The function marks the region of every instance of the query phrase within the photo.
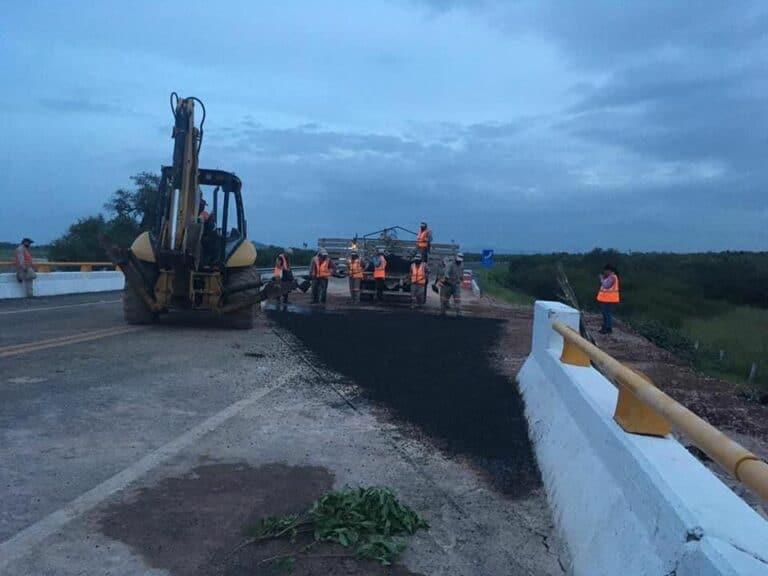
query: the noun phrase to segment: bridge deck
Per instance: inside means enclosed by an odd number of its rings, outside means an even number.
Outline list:
[[[158,325],[125,331],[118,298],[114,293],[0,303],[0,418],[3,430],[0,459],[0,574],[135,574],[154,569],[176,574],[251,573],[257,561],[280,551],[273,547],[249,547],[231,555],[245,527],[263,515],[298,511],[328,488],[349,485],[387,485],[429,520],[432,529],[414,538],[397,573],[462,574],[493,573],[561,574],[566,557],[556,539],[528,442],[522,410],[514,385],[490,363],[503,324],[484,317],[481,303],[470,303],[468,319],[437,318],[433,295],[426,311],[413,313],[396,305],[348,310],[343,280],[333,280],[327,310],[312,309],[305,294],[296,296],[289,312],[276,312],[268,304],[251,332],[230,331],[207,323],[199,316],[173,315]],[[342,561],[318,560],[296,566],[297,573],[330,572]],[[528,318],[520,323],[520,357],[528,351]],[[378,566],[361,562],[356,574],[384,574]]]

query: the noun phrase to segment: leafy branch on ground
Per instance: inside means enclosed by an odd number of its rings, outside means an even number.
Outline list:
[[[250,532],[251,538],[237,548],[267,540],[284,538],[294,542],[300,533],[313,533],[313,543],[322,542],[336,543],[351,550],[355,556],[376,561],[387,566],[406,548],[405,537],[415,534],[419,529],[429,529],[428,523],[409,507],[398,501],[389,489],[382,487],[369,487],[328,492],[320,498],[305,513],[282,516],[271,516],[264,519]],[[283,555],[281,559],[295,557],[292,555]]]

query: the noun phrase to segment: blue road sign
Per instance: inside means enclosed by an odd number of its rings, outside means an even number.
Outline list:
[[[481,263],[483,268],[492,268],[494,265],[494,250],[490,249],[483,249],[482,252]]]

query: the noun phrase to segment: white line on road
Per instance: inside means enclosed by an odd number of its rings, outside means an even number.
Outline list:
[[[115,300],[102,300],[75,304],[55,306],[30,308],[5,311],[0,311],[0,315],[16,314],[33,312],[54,310],[78,307],[90,306],[116,303],[121,302],[120,298]]]
[[[234,403],[138,461],[34,524],[22,530],[4,542],[0,543],[0,574],[9,566],[24,557],[34,547],[58,531],[68,523],[93,509],[113,494],[117,493],[148,472],[194,443],[271,392],[283,386],[286,382],[299,373],[299,370],[293,370],[284,374],[269,385]]]

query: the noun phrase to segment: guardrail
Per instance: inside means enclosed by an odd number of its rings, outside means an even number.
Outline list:
[[[79,268],[79,271],[84,272],[92,271],[94,267],[99,268],[105,268],[116,269],[115,265],[111,262],[68,262],[46,261],[32,261],[36,271],[42,273],[52,272],[52,268]],[[14,266],[14,261],[0,261],[0,268]]]
[[[584,338],[576,331],[559,321],[554,321],[551,327],[563,337],[564,343],[561,358],[562,363],[589,367],[593,362],[603,374],[617,386],[619,394],[613,418],[627,433],[666,436],[673,425],[683,432],[696,446],[748,488],[768,502],[768,464],[657,388],[647,377],[625,366]]]

